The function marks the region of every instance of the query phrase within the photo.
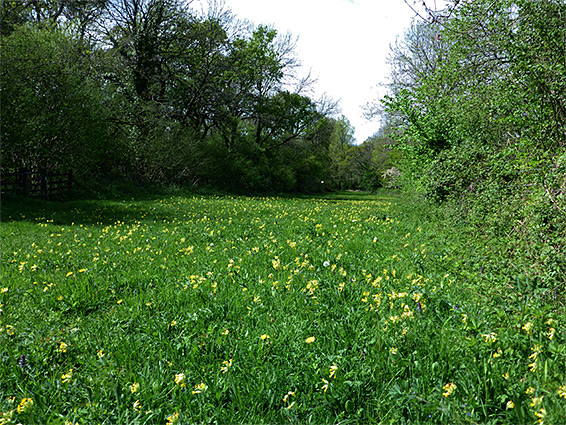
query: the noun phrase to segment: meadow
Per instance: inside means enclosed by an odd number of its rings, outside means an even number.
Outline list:
[[[538,282],[523,276],[492,275],[466,262],[463,258],[476,241],[445,228],[427,208],[395,196],[339,194],[316,198],[174,196],[108,201],[77,201],[56,203],[35,200],[2,203],[0,282],[0,424],[44,424],[339,423],[566,424],[566,355],[563,307],[558,297]]]

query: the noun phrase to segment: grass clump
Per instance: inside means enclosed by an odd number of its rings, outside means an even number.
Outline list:
[[[502,282],[462,268],[457,252],[465,242],[447,238],[434,214],[406,204],[394,197],[341,196],[314,199],[178,196],[142,200],[53,203],[34,202],[4,206],[2,232],[0,343],[0,409],[4,423],[203,423],[535,423],[563,423],[566,419],[566,392],[563,312],[536,283],[521,277]]]

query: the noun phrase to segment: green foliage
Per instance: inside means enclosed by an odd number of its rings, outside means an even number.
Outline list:
[[[564,243],[566,209],[561,162],[566,145],[564,47],[566,6],[563,1],[547,1],[455,2],[441,22],[416,24],[407,34],[404,44],[393,50],[391,95],[384,100],[385,112],[402,134],[396,147],[400,153],[399,163],[406,189],[422,193],[446,206],[451,226],[462,222],[470,226],[470,231],[484,238],[486,257],[496,251],[506,251],[523,275],[540,278],[550,287],[559,284],[566,271],[562,262],[553,260],[562,257],[566,247]]]
[[[12,32],[10,36],[2,38],[3,63],[0,84],[2,95],[1,113],[3,143],[2,150],[3,167],[14,168],[39,168],[62,171],[75,170],[78,181],[82,182],[111,167],[119,151],[118,144],[110,140],[106,111],[99,106],[105,97],[89,69],[90,58],[87,46],[61,30],[22,26]]]

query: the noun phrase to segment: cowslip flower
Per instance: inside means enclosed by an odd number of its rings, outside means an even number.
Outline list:
[[[264,334],[259,337],[263,340],[266,340],[270,338],[271,337],[267,334]]]
[[[180,416],[178,412],[177,412],[167,417],[167,421],[166,425],[174,425],[177,423],[178,423]]]
[[[4,412],[0,411],[0,424],[11,424],[14,416],[14,411],[12,408],[12,410]]]
[[[30,411],[33,407],[34,403],[32,398],[23,398],[17,408],[17,412],[20,413],[25,413]]]
[[[335,374],[338,369],[338,367],[334,362],[333,364],[329,369],[330,371],[329,378],[333,378]]]
[[[309,337],[304,341],[308,344],[310,344],[314,342],[315,341],[315,337],[313,336]]]
[[[186,387],[186,377],[184,373],[178,373],[180,374],[176,374],[174,380],[176,385],[180,385],[182,387]]]
[[[61,376],[61,379],[63,383],[68,383],[72,380],[73,376],[73,369],[69,369],[69,371]]]
[[[272,267],[276,270],[278,270],[280,266],[280,261],[278,257],[274,257],[276,258],[272,260]]]
[[[132,394],[134,394],[139,391],[140,387],[140,384],[136,382],[135,382],[130,386],[130,390]]]
[[[559,397],[565,398],[566,400],[566,385],[564,385],[559,387],[557,392],[558,392]]]
[[[523,330],[528,334],[530,334],[533,326],[533,323],[531,322],[526,322],[522,327]]]
[[[449,396],[456,390],[457,386],[452,382],[445,385],[444,385],[442,389],[444,390],[443,395],[444,397],[448,397]]]
[[[322,380],[324,384],[321,388],[325,393],[328,389],[329,382],[325,379],[322,379]]]
[[[295,392],[293,391],[289,391],[283,398],[283,402],[287,403],[288,396],[291,396],[295,397]]]
[[[232,359],[227,360],[229,361],[223,361],[223,366],[221,366],[221,372],[223,373],[227,373],[229,369],[232,365]]]
[[[538,422],[542,424],[544,420],[546,417],[547,412],[546,412],[545,408],[541,408],[540,411],[536,412],[534,412],[534,415],[537,416],[538,420]]]
[[[195,386],[193,391],[192,392],[193,395],[204,392],[207,388],[207,385],[205,384],[201,381],[201,383],[196,385]]]
[[[497,334],[493,332],[492,332],[488,334],[481,334],[482,337],[484,337],[486,342],[492,344],[490,343],[494,343],[497,339]]]
[[[506,405],[506,409],[509,410],[514,408],[515,406],[513,401],[511,400],[509,400]]]
[[[61,342],[59,348],[56,350],[60,353],[66,353],[68,348],[68,346],[65,342]]]
[[[133,403],[133,407],[134,411],[141,412],[141,402],[138,400],[137,400]]]

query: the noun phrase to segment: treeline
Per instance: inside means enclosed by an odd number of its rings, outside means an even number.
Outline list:
[[[309,97],[312,80],[298,76],[299,63],[294,53],[294,39],[265,26],[250,27],[222,8],[208,10],[207,15],[190,9],[190,2],[172,0],[8,1],[2,3],[2,61],[1,76],[2,168],[74,172],[74,179],[87,192],[116,181],[137,184],[157,183],[208,186],[233,191],[316,191],[330,189],[373,189],[383,184],[382,174],[389,168],[386,136],[377,135],[362,146],[354,146],[353,129],[345,118],[336,116],[336,103],[325,99],[315,100]]]
[[[489,0],[459,1],[453,0],[446,10],[430,14],[430,19],[417,21],[393,47],[390,60],[392,68],[390,94],[381,105],[383,114],[398,142],[404,185],[443,205],[443,209],[458,226],[466,225],[485,242],[485,251],[479,254],[477,270],[489,267],[495,274],[498,268],[511,273],[543,278],[564,287],[566,271],[566,2],[562,0]],[[509,264],[489,264],[494,250],[502,251]]]

